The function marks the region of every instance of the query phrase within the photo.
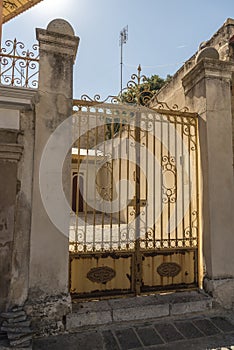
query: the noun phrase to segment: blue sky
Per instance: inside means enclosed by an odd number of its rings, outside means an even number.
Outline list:
[[[75,31],[76,35],[80,37],[80,45],[74,69],[74,97],[79,98],[81,94],[85,93],[91,96],[97,93],[104,98],[110,94],[117,94],[120,89],[120,58],[119,35],[121,29],[128,24],[129,34],[128,42],[124,46],[124,59],[123,78],[125,86],[131,74],[136,72],[138,64],[142,65],[142,73],[150,77],[153,73],[165,78],[167,74],[173,74],[197,49],[201,42],[209,39],[211,35],[220,28],[227,18],[234,18],[234,4],[233,0],[145,0],[44,0],[33,8],[3,26],[3,40],[16,38],[29,46],[36,41],[35,36],[35,27],[45,28],[52,19],[63,18],[71,23]]]

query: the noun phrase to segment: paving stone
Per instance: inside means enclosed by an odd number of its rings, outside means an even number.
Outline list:
[[[142,342],[145,346],[149,346],[154,345],[161,344],[165,343],[163,341],[157,333],[154,328],[150,327],[143,327],[141,328],[137,328],[136,331]]]
[[[127,328],[129,329],[116,330],[116,332],[115,332],[121,346],[121,349],[123,350],[127,350],[137,348],[141,348],[142,346],[135,333],[133,330],[134,329]]]
[[[214,325],[210,320],[206,319],[201,319],[197,320],[193,320],[193,322],[197,328],[199,328],[205,335],[209,336],[214,335],[220,333],[220,330],[216,327]]]
[[[222,317],[212,317],[211,320],[215,325],[217,327],[223,331],[224,332],[229,332],[234,331],[234,325],[233,325],[224,318]]]
[[[203,337],[205,335],[197,329],[191,322],[177,322],[175,323],[174,323],[176,328],[180,331],[179,332],[183,334],[183,336],[187,338],[188,339]]]
[[[217,335],[206,336],[198,338],[185,339],[184,336],[182,340],[175,341],[174,337],[171,337],[169,342],[165,344],[145,345],[144,346],[139,333],[136,334],[140,328],[149,328],[154,326],[144,326],[145,322],[143,321],[137,324],[131,323],[133,324],[126,323],[109,327],[109,325],[99,328],[98,326],[95,330],[85,330],[76,333],[64,334],[64,335],[38,339],[33,339],[33,350],[125,350],[136,349],[140,350],[144,349],[153,350],[196,350],[219,349],[226,350],[232,348],[234,344],[234,331],[226,333],[220,331]],[[109,338],[110,343],[107,342],[108,339],[103,337],[103,332],[110,331],[110,328],[113,336]],[[194,319],[173,321],[174,323],[179,322],[189,322],[200,321],[198,318]],[[121,347],[119,339],[116,335],[116,331],[123,333]],[[0,342],[0,350],[13,350],[4,344],[1,348],[1,340]],[[167,321],[167,330],[172,333],[172,332],[168,324],[172,327],[174,326]],[[162,324],[162,320],[160,323],[155,320],[153,324],[157,325]],[[118,343],[119,348],[113,347]],[[129,344],[134,338],[135,342]],[[112,343],[114,337],[116,343]],[[127,334],[123,331],[128,330]],[[107,337],[111,335],[107,333]]]
[[[229,350],[229,349],[233,350],[234,346],[230,344],[234,344],[234,333],[225,334],[221,334],[219,333],[218,335],[201,338],[193,339],[175,342],[159,346],[154,346],[147,349],[154,350],[209,350]]]
[[[75,334],[70,334],[40,339],[34,339],[33,349],[36,350],[93,350],[103,350],[103,339],[100,333],[93,331],[88,332],[84,332]]]
[[[171,342],[184,339],[184,338],[176,329],[172,324],[166,323],[163,323],[159,324],[155,324],[154,326],[159,333],[162,338],[165,342]]]
[[[106,350],[119,350],[119,347],[111,331],[107,330],[108,331],[103,331],[102,333],[104,341],[104,345]]]

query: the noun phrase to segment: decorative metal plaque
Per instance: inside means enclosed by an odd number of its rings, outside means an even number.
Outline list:
[[[102,266],[104,267],[99,267],[93,268],[87,273],[87,277],[90,281],[104,284],[112,280],[116,275],[116,271],[111,268],[107,266]]]
[[[168,262],[166,263],[162,263],[157,269],[158,274],[163,277],[174,277],[178,275],[181,271],[181,266],[176,263],[172,262]]]

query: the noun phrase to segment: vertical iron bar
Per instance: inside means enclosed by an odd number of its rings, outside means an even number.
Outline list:
[[[145,187],[145,223],[146,230],[145,234],[147,234],[147,239],[146,241],[146,237],[144,237],[145,239],[145,243],[147,242],[147,244],[146,248],[148,248],[149,242],[149,240],[150,230],[154,228],[148,227],[148,164],[148,153],[149,155],[148,148],[148,133],[149,133],[148,129],[148,125],[149,121],[148,114],[146,114],[146,131],[145,129],[146,137],[146,146],[145,144],[146,152],[145,156],[146,158],[146,170],[145,185],[146,189]]]
[[[97,169],[97,157],[98,157],[97,153],[98,135],[98,124],[97,109],[95,109],[95,147],[94,145],[95,157],[94,163],[95,171],[95,176],[96,178],[95,183],[94,196],[94,200],[93,217],[93,250],[95,250],[94,248],[96,245],[96,203],[97,205],[96,198],[96,194],[97,188],[96,184],[97,176],[98,175],[96,171]]]
[[[22,79],[21,81],[22,83],[23,81],[23,77],[25,81],[24,84],[24,86],[27,87],[29,86],[29,74],[30,56],[29,49],[27,52],[27,56],[25,56],[29,59],[26,59],[25,75],[25,79],[22,71],[21,74],[21,79]],[[23,83],[22,84],[23,87]]]
[[[113,158],[114,152],[114,119],[112,115],[110,127],[111,131],[111,199],[110,197],[111,202],[111,206],[110,225],[110,248],[114,247],[113,246],[113,195],[114,177],[114,162]],[[116,160],[115,163],[116,165]]]
[[[192,210],[192,206],[191,199],[192,201],[191,194],[191,144],[190,140],[191,136],[190,130],[191,124],[190,125],[191,121],[189,117],[187,118],[186,118],[188,122],[188,148],[189,152],[188,163],[188,172],[189,190],[189,246],[192,247]]]
[[[140,126],[140,120],[141,116],[140,111],[139,109],[136,113],[135,137],[135,150],[136,164],[135,169],[136,175],[135,180],[136,178],[135,185],[135,197],[136,201],[135,206],[135,225],[136,235],[135,268],[135,288],[136,294],[140,294],[141,290],[142,270],[142,265],[140,247],[140,180],[141,182],[140,175],[140,167],[137,165],[140,164],[141,159],[140,150],[141,133]]]
[[[119,191],[118,206],[119,204],[118,213],[118,227],[119,237],[118,248],[120,251],[121,247],[121,208],[121,189],[122,191],[121,187],[122,169],[122,117],[120,117],[119,136],[120,134],[119,149],[119,179],[118,177],[119,183]]]
[[[156,126],[156,122],[155,113],[153,116],[153,155],[153,194],[152,199],[153,197],[152,209],[153,207],[153,248],[156,248],[156,221],[155,208],[156,210],[155,200],[157,200],[157,198],[155,198],[155,194],[156,178],[156,168],[155,170],[156,164]]]
[[[197,278],[199,285],[200,289],[201,288],[203,279],[203,265],[202,244],[202,236],[200,220],[200,193],[199,162],[199,152],[198,148],[199,144],[198,123],[198,117],[196,117],[195,122],[195,140],[196,144],[195,151],[196,152],[195,159],[195,166],[196,186],[196,199],[197,219],[197,235],[196,239],[197,243],[197,247],[198,257],[196,263],[198,267],[198,274]]]
[[[160,171],[160,185],[161,193],[160,200],[161,206],[160,210],[161,216],[161,225],[160,229],[161,237],[161,243],[160,245],[161,249],[164,245],[163,244],[163,227],[164,223],[163,220],[164,216],[163,211],[164,207],[163,206],[163,115],[160,115],[160,164],[161,162]]]
[[[77,179],[76,198],[76,216],[75,233],[76,251],[78,250],[78,230],[79,212],[79,177],[80,159],[80,143],[81,139],[80,139],[81,121],[82,107],[80,107],[80,113],[78,116],[79,119],[78,124],[78,136],[79,134],[77,149]],[[83,249],[84,251],[84,246]]]
[[[86,138],[86,165],[85,184],[85,198],[86,196],[85,205],[85,228],[84,243],[85,252],[87,248],[87,232],[88,214],[88,194],[89,176],[89,159],[90,155],[89,148],[90,148],[89,139],[90,129],[89,131],[90,117],[90,108],[89,110],[87,123],[87,127]]]
[[[178,161],[177,144],[177,116],[175,116],[174,119],[174,126],[175,136],[174,134],[175,140],[175,168],[176,166],[175,172],[175,189],[176,193],[175,208],[175,247],[178,247],[178,226],[177,228],[178,222],[178,201],[177,201],[178,179],[177,172],[178,174]]]
[[[101,247],[102,252],[104,247],[103,243],[104,239],[104,234],[105,218],[106,214],[104,208],[104,204],[105,196],[103,192],[101,192],[102,194],[102,229],[101,246]],[[103,150],[104,156],[103,154],[103,159],[105,163],[102,165],[105,165],[106,161],[106,131],[107,133],[106,126],[106,119],[107,111],[108,110],[104,109],[105,113],[105,120],[103,128],[103,143],[104,145]]]
[[[170,222],[171,214],[171,198],[169,195],[167,199],[168,209],[168,214],[167,235],[167,247],[170,247],[171,245],[171,236],[170,232],[171,228]],[[167,139],[168,147],[168,164],[169,166],[172,160],[171,158],[171,154],[170,145],[171,145],[170,140],[170,120],[168,117],[167,124],[167,135],[168,141]]]
[[[12,87],[14,84],[14,82],[15,78],[14,80],[15,65],[17,60],[16,55],[17,55],[16,48],[17,42],[15,38],[13,44],[13,45],[12,66],[12,70],[11,83]]]
[[[130,121],[129,112],[128,110],[127,124],[127,140],[126,144],[127,164],[127,204],[127,218],[126,222],[127,228],[127,245],[128,243],[127,249],[129,249],[130,240],[129,233],[129,207],[128,202],[130,198],[129,190],[130,172],[129,156],[130,138]]]
[[[182,152],[181,159],[181,168],[182,174],[181,178],[182,186],[182,238],[183,236],[182,241],[184,247],[185,245],[185,229],[184,206],[184,120],[185,119],[181,118],[182,121],[181,126],[181,154]]]

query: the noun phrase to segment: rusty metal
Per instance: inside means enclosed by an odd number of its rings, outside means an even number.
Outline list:
[[[5,43],[5,47],[0,48],[0,83],[4,85],[13,86],[23,87],[28,88],[38,88],[39,62],[39,48],[37,44],[33,45],[31,50],[26,50],[24,44],[15,39],[12,41],[8,39]]]
[[[78,121],[74,130],[82,130],[88,126],[88,131],[80,137],[74,146],[77,150],[77,155],[73,155],[73,166],[77,173],[83,173],[85,193],[83,195],[86,202],[83,214],[76,209],[70,231],[70,279],[72,295],[85,298],[102,297],[113,295],[138,294],[165,290],[192,289],[198,287],[198,257],[200,230],[199,221],[199,176],[198,117],[197,113],[191,113],[185,108],[181,111],[175,106],[169,109],[166,103],[159,102],[156,95],[147,89],[147,85],[141,88],[142,83],[145,79],[139,66],[137,75],[132,75],[128,88],[134,92],[134,101],[129,98],[122,103],[124,94],[117,96],[111,96],[102,101],[97,94],[93,100],[86,95],[80,100],[74,100],[74,116]],[[89,279],[90,271],[104,277],[103,282]],[[109,280],[106,276],[107,269],[110,273]],[[107,210],[110,203],[111,213]]]

